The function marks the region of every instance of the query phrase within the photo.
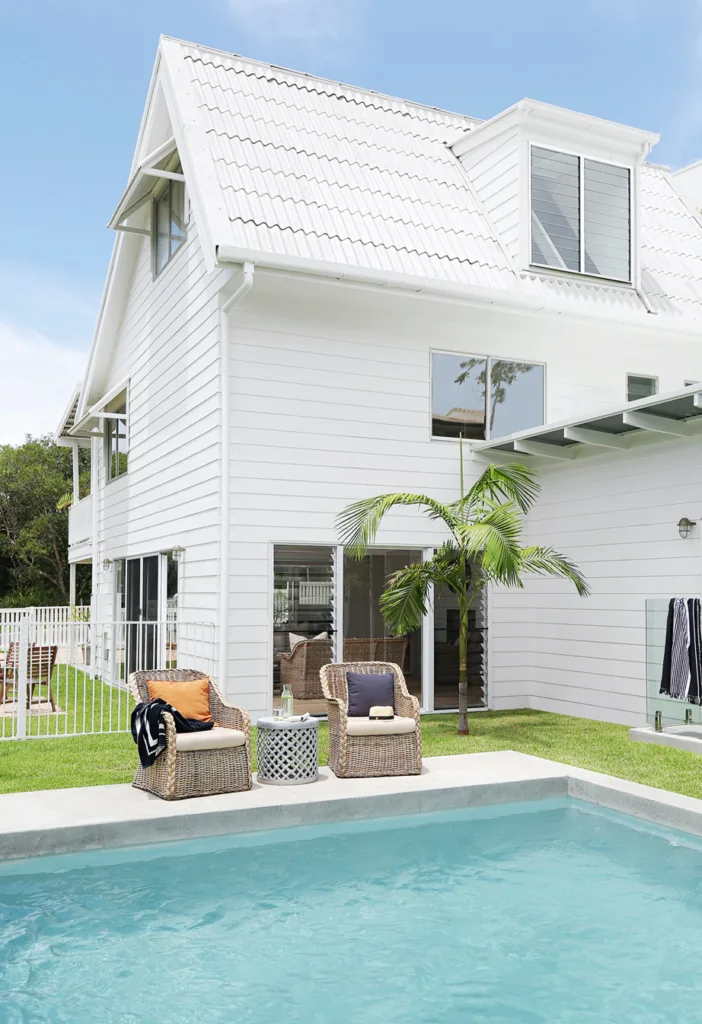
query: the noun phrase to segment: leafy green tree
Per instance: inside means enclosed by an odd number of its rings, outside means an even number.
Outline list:
[[[397,634],[417,629],[426,613],[432,588],[445,588],[455,596],[459,610],[459,734],[468,734],[468,682],[467,659],[470,608],[476,598],[489,583],[522,589],[525,576],[555,576],[571,581],[581,597],[590,594],[587,583],[574,563],[550,547],[521,545],[523,518],[537,499],[539,487],[532,471],[520,465],[500,467],[491,464],[468,490],[464,492],[462,455],[461,451],[461,494],[456,501],[446,504],[424,494],[401,493],[387,494],[353,503],[340,514],[337,521],[340,538],[352,557],[361,558],[374,541],[382,520],[389,511],[398,506],[416,506],[431,519],[444,524],[449,537],[430,560],[406,566],[390,576],[380,600],[381,611],[388,627]]]
[[[23,445],[0,445],[0,604],[12,606],[54,604],[68,604],[69,598],[68,537],[68,510],[58,510],[57,504],[70,488],[72,479],[72,453],[70,449],[55,445],[49,437],[28,438]],[[81,484],[87,489],[89,473],[89,453],[81,450]],[[78,579],[84,601],[89,598],[90,588],[86,573],[80,573]]]

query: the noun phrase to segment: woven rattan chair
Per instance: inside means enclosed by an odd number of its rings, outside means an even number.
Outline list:
[[[404,671],[409,639],[406,635],[393,637],[345,638],[343,642],[343,653],[345,660],[350,662],[371,661],[381,661],[396,664]]]
[[[152,766],[144,768],[139,764],[134,777],[133,786],[169,800],[249,790],[252,784],[251,765],[250,721],[247,711],[226,702],[215,685],[210,681],[209,697],[210,711],[217,726],[227,729],[237,730],[244,734],[244,742],[239,745],[187,750],[177,748],[177,734],[185,743],[192,742],[192,737],[208,737],[209,733],[176,733],[173,717],[168,711],[164,713],[167,743],[166,749],[158,756]],[[194,681],[208,678],[202,672],[184,669],[163,669],[131,673],[129,680],[130,689],[136,701],[149,701],[148,680]]]
[[[323,667],[320,674],[322,687],[328,704],[329,765],[337,776],[345,778],[420,774],[422,769],[421,725],[418,700],[409,694],[402,671],[398,665],[390,662],[347,662],[342,664],[330,664]],[[364,727],[368,720],[349,719],[347,712],[348,704],[347,680],[346,675],[348,671],[360,673],[393,673],[394,679],[395,729],[403,728],[402,732],[391,732],[393,723],[370,723],[366,728],[370,731],[377,728],[377,733],[362,735],[352,733]],[[408,719],[414,722],[413,727],[408,723]]]
[[[328,639],[323,640],[311,639],[298,642],[292,651],[280,654],[280,678],[282,684],[290,684],[295,699],[324,699],[320,680],[320,669],[332,659],[332,641]]]

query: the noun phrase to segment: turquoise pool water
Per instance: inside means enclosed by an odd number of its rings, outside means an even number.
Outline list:
[[[28,862],[0,867],[0,1021],[140,1024],[160,1020],[173,1024],[305,1022],[383,1024],[410,1022],[519,1024],[605,1024],[698,1024],[702,1019],[702,843],[566,801],[306,830]]]

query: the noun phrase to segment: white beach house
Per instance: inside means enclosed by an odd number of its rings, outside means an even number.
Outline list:
[[[447,501],[458,495],[458,434],[467,436],[466,473],[474,477],[490,461],[518,460],[538,468],[544,494],[529,519],[528,537],[553,544],[577,562],[591,584],[592,597],[581,601],[564,582],[537,580],[523,592],[491,592],[472,620],[471,702],[493,708],[531,707],[626,723],[642,721],[646,705],[646,600],[699,594],[702,574],[699,524],[683,539],[677,522],[702,520],[702,173],[697,165],[676,174],[647,161],[657,135],[526,99],[485,122],[172,39],[162,38],[128,183],[110,223],[116,239],[88,368],[56,433],[62,443],[91,447],[93,492],[70,509],[70,562],[92,562],[95,619],[155,621],[176,601],[179,621],[213,623],[215,674],[228,695],[257,715],[269,712],[283,678],[295,678],[299,700],[316,709],[315,658],[388,656],[400,661],[425,711],[457,706],[457,611],[442,593],[416,635],[388,644],[377,601],[386,573],[431,551],[443,538],[437,527],[410,512],[389,517],[370,556],[351,563],[339,546],[334,517],[350,502],[385,491],[425,491]]]

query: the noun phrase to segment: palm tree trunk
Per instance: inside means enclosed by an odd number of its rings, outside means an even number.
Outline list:
[[[458,729],[458,735],[469,735],[468,715],[468,692],[467,654],[468,640],[468,622],[469,604],[467,592],[467,577],[465,559],[463,559],[463,579],[462,594],[459,598],[459,682],[458,691],[459,695],[458,706],[459,710]]]

